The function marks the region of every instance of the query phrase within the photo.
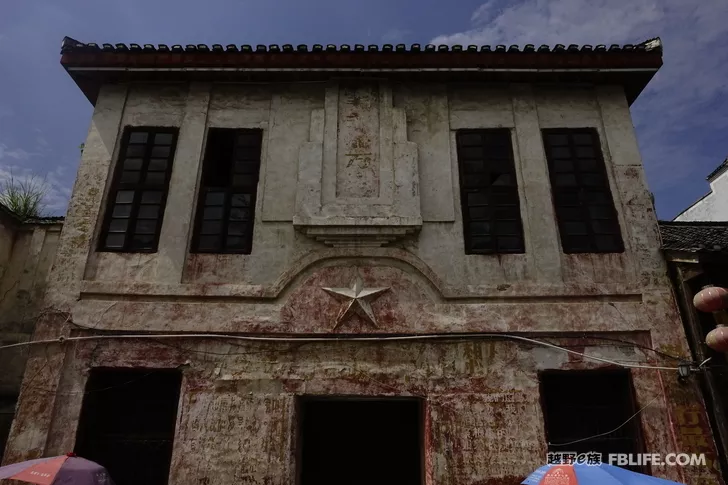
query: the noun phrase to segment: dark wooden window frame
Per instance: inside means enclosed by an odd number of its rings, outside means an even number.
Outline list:
[[[623,253],[625,249],[619,219],[603,154],[599,132],[594,128],[578,128],[572,129],[557,128],[542,130],[542,137],[547,160],[552,194],[552,200],[558,225],[563,253],[570,254],[601,253]],[[577,146],[574,142],[574,135],[587,135],[591,137],[594,154],[593,158],[598,166],[592,171],[578,170]],[[587,233],[581,237],[587,237],[589,241],[588,247],[577,247],[573,244],[568,242],[569,237],[579,237],[572,234],[567,233],[565,226],[568,222],[581,222],[585,224]],[[558,158],[552,157],[551,146],[546,138],[553,135],[565,135],[568,139],[568,148],[571,155],[567,158]],[[616,238],[616,244],[606,249],[599,249],[596,239],[599,234],[610,235]],[[586,191],[590,189],[604,193],[608,201],[600,203],[588,202]],[[613,233],[596,233],[592,224],[597,220],[606,221],[612,225]],[[572,186],[558,186],[556,179],[557,175],[574,174],[576,185]],[[555,160],[570,160],[574,167],[571,172],[567,171],[559,172],[555,169]],[[589,175],[598,175],[602,177],[603,184],[599,185],[591,185],[584,183],[584,177]],[[565,221],[562,210],[571,209],[580,213],[579,221],[573,220]],[[589,211],[594,208],[601,208],[606,210],[608,216],[598,219],[591,216]],[[578,199],[578,204],[565,204],[557,200],[561,198],[563,202],[569,192]]]
[[[464,129],[456,131],[456,139],[460,192],[461,210],[463,226],[463,236],[465,248],[465,254],[525,254],[525,243],[515,163],[511,130],[507,128],[489,128],[487,129]],[[483,165],[483,171],[487,172],[489,157],[486,151],[486,142],[484,136],[504,136],[507,140],[508,153],[506,157],[508,161],[500,160],[508,165],[508,173],[502,173],[510,176],[511,182],[505,185],[499,186],[489,183],[481,187],[468,187],[468,175],[465,164],[480,161]],[[466,159],[465,150],[469,148],[477,148],[477,145],[464,145],[463,139],[467,136],[480,136],[483,140],[483,152],[482,159]],[[478,235],[472,235],[471,224],[478,222],[490,224],[490,230],[488,234]],[[480,205],[470,204],[467,199],[469,193],[481,193],[489,199],[487,203]],[[499,247],[498,238],[517,238],[519,244],[512,247]],[[491,247],[487,249],[476,248],[474,242],[477,237],[485,239],[492,239]],[[501,224],[515,225],[515,229],[508,234],[498,234],[497,227]],[[479,208],[489,213],[488,217],[474,219],[471,215],[471,210]],[[502,205],[502,201],[495,202],[495,194],[512,199],[513,203]],[[507,217],[498,217],[498,210],[503,211],[508,210],[512,213]]]
[[[158,251],[158,246],[166,205],[178,138],[178,128],[174,127],[140,126],[127,126],[124,130],[114,172],[112,183],[108,194],[104,219],[98,242],[98,252],[154,253]],[[122,182],[122,175],[124,171],[124,163],[129,146],[130,136],[135,132],[147,132],[147,139],[146,146],[139,172],[141,176],[146,177],[154,145],[152,141],[157,134],[171,134],[172,138],[170,152],[167,158],[164,181],[163,185],[148,185],[140,181],[132,183]],[[142,204],[142,194],[145,190],[154,192],[158,191],[162,192],[159,204],[159,213],[152,246],[148,248],[134,248],[131,242],[133,237],[131,229],[137,222],[140,208]],[[135,191],[128,219],[125,242],[121,248],[107,247],[105,242],[110,230],[114,208],[118,191]]]
[[[621,375],[625,377],[628,390],[627,400],[630,408],[624,422],[629,418],[629,422],[619,429],[623,430],[632,428],[634,441],[633,453],[643,453],[645,449],[644,444],[644,434],[641,424],[641,413],[633,416],[638,410],[632,373],[627,369],[604,368],[600,369],[578,370],[546,370],[539,372],[538,377],[540,398],[544,425],[544,432],[549,453],[550,452],[579,452],[579,448],[589,448],[589,443],[609,441],[609,435],[601,436],[569,445],[552,447],[548,445],[552,441],[553,435],[549,433],[549,424],[550,418],[548,414],[546,402],[547,385],[544,381],[552,376],[587,376],[594,377],[598,376]],[[629,469],[642,473],[650,473],[647,466],[630,466]],[[574,389],[575,394],[583,393],[584,389]],[[579,440],[590,436],[578,436]],[[569,394],[565,399],[571,399]],[[595,451],[590,449],[587,451]]]
[[[191,253],[204,254],[251,254],[255,219],[258,186],[260,175],[264,130],[255,128],[221,128],[213,127],[208,129],[207,136],[207,143],[209,143],[211,130],[228,130],[238,133],[257,134],[260,138],[257,147],[258,151],[257,170],[253,175],[254,179],[251,182],[252,191],[248,194],[250,198],[247,206],[233,206],[232,195],[242,195],[244,187],[231,184],[218,187],[205,185],[205,173],[207,165],[213,161],[208,159],[208,146],[205,147],[205,155],[202,166],[202,174],[198,196],[194,229],[191,248]],[[223,203],[213,207],[222,207],[222,211],[220,245],[215,249],[206,249],[200,248],[200,239],[202,235],[206,198],[209,192],[219,192],[225,194]],[[224,238],[230,235],[227,234],[231,220],[231,212],[233,208],[247,210],[249,214],[249,220],[244,221],[248,226],[244,247],[233,249],[225,248]],[[230,180],[233,180],[235,165],[233,160],[230,170]]]

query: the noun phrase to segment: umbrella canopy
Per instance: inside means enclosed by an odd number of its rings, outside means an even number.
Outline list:
[[[536,470],[523,481],[521,485],[684,485],[679,483],[634,472],[614,466],[603,464],[597,465],[575,464],[573,465],[546,465]]]
[[[23,481],[40,485],[114,485],[105,468],[94,462],[76,456],[72,454],[67,455],[36,459],[0,467],[0,479],[10,479]]]

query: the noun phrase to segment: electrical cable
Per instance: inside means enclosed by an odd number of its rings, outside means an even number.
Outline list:
[[[549,446],[566,446],[590,440],[595,438],[602,437],[608,435],[617,431],[629,423],[633,419],[637,416],[645,409],[658,399],[661,396],[657,396],[641,408],[631,416],[624,422],[615,428],[607,432],[602,433],[587,437],[563,443],[548,443]]]
[[[86,341],[116,339],[122,340],[127,339],[226,339],[256,342],[320,343],[327,342],[377,342],[400,341],[416,341],[485,338],[490,339],[509,339],[539,345],[582,357],[587,359],[628,368],[635,368],[656,370],[677,371],[678,367],[643,365],[624,362],[620,362],[589,355],[546,342],[513,334],[487,333],[407,335],[397,336],[356,337],[282,337],[218,334],[207,333],[203,334],[127,334],[62,337],[55,339],[36,340],[0,346],[0,350],[31,345],[63,343],[70,341]]]

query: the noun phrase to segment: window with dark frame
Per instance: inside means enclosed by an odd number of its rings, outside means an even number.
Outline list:
[[[634,454],[642,452],[640,423],[639,418],[631,419],[636,411],[631,375],[628,370],[593,370],[588,371],[546,371],[539,375],[541,397],[549,452],[560,453],[601,453],[603,463],[608,463],[608,455],[620,453]],[[625,467],[634,471],[645,473],[640,467]]]
[[[298,403],[298,484],[303,485],[337,485],[343,482],[353,485],[367,485],[375,483],[383,485],[420,485],[423,481],[424,420],[422,401],[416,398],[300,397]]]
[[[99,243],[99,251],[140,252],[156,252],[163,217],[174,155],[177,135],[177,128],[147,128],[135,127],[126,129],[122,141],[119,159],[109,195],[107,212]]]
[[[116,485],[167,485],[172,455],[182,374],[177,369],[142,369],[96,368],[91,371],[85,390],[74,452],[105,467]]]
[[[250,254],[252,246],[254,215],[260,166],[262,139],[263,130],[253,129],[233,129],[211,128],[208,133],[196,220],[195,234],[193,238],[192,252],[201,253],[227,253]]]
[[[553,200],[563,249],[565,253],[617,253],[625,251],[616,211],[611,192],[597,132],[593,129],[543,129],[543,138],[549,169]]]
[[[456,135],[465,248],[465,254],[524,253],[525,249],[510,129],[481,129],[479,130],[459,130]]]

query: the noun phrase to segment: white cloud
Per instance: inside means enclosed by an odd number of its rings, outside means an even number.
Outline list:
[[[704,168],[721,160],[706,160],[700,146],[690,146],[683,135],[688,132],[695,133],[708,128],[718,133],[728,131],[728,113],[716,103],[728,95],[728,14],[728,3],[724,0],[705,0],[701,2],[689,2],[682,0],[647,0],[636,2],[629,0],[522,0],[503,7],[501,1],[489,0],[474,11],[471,18],[471,28],[462,32],[438,36],[432,40],[432,44],[507,44],[566,44],[613,44],[635,43],[660,35],[664,45],[664,65],[632,109],[650,185],[658,192],[675,186],[698,165]]]

